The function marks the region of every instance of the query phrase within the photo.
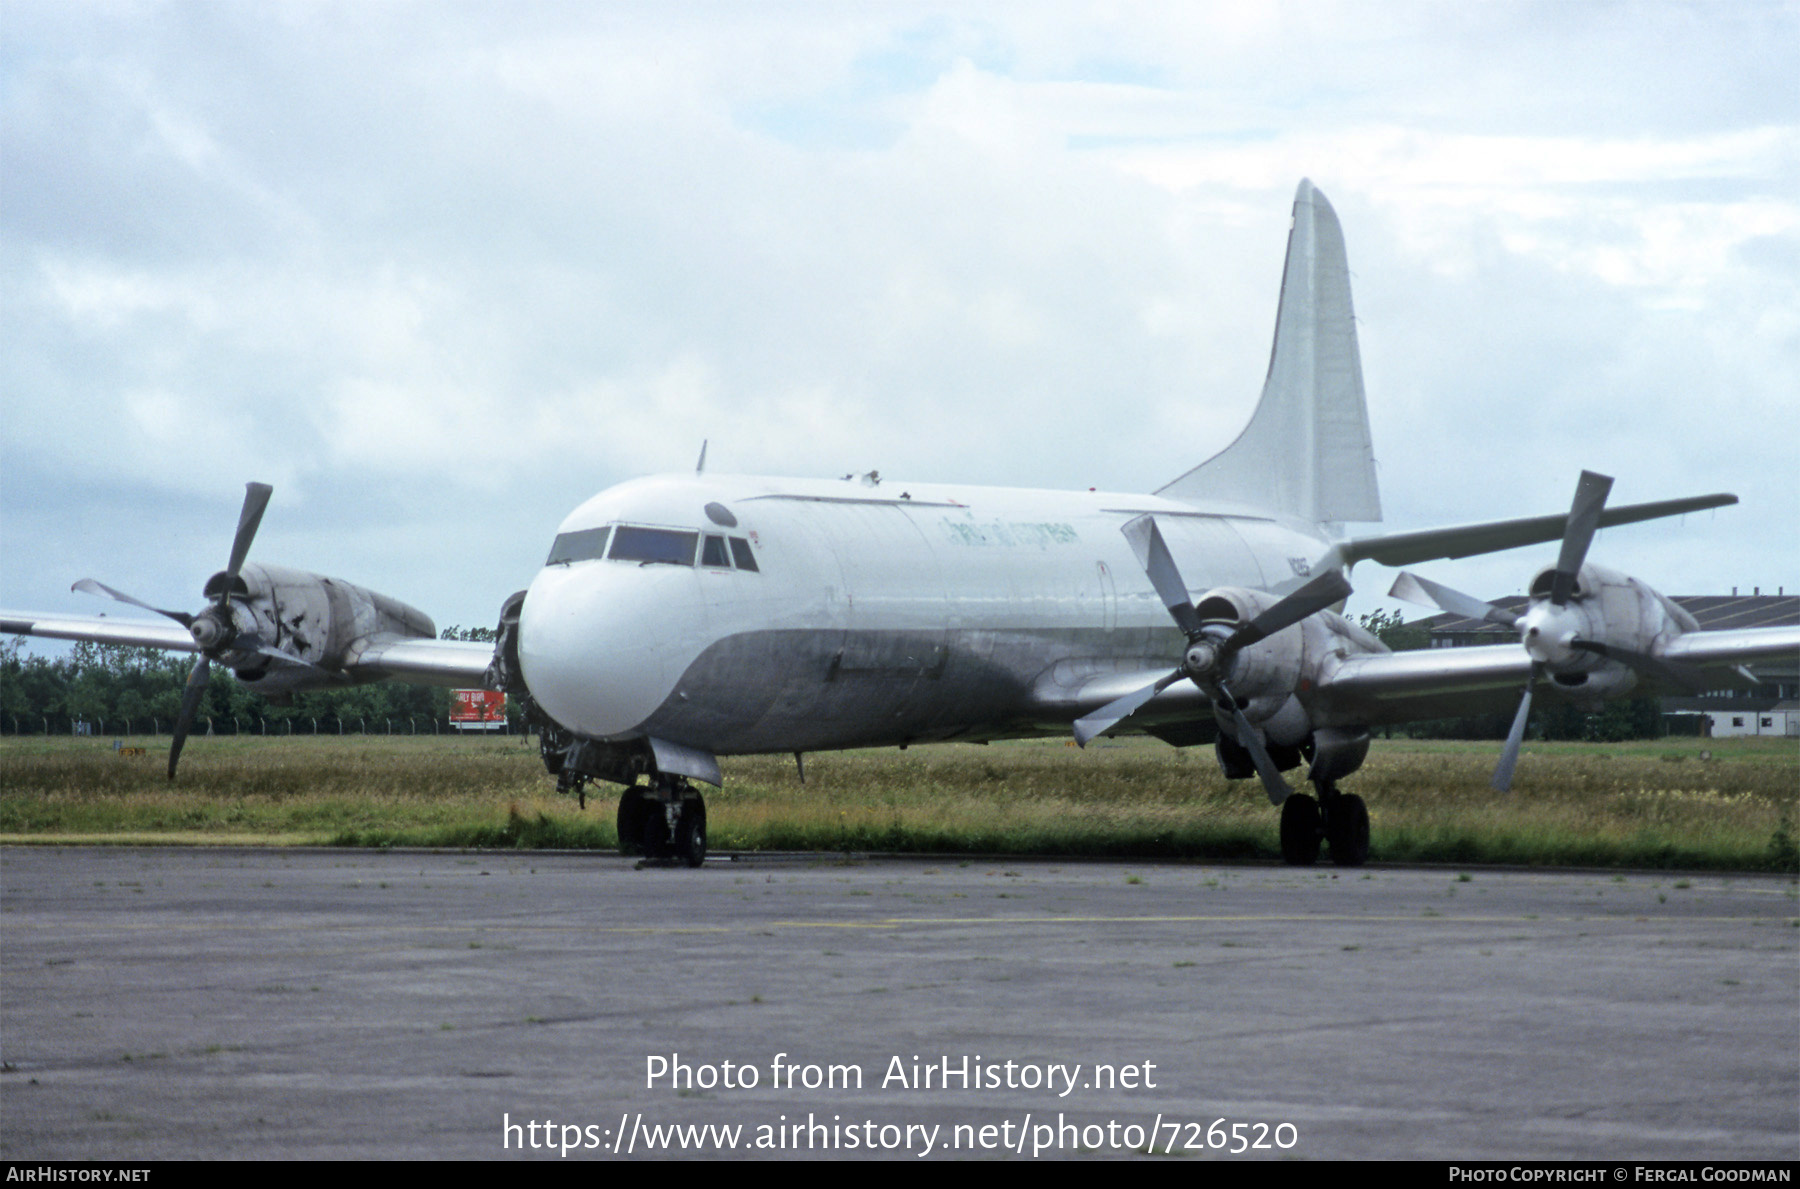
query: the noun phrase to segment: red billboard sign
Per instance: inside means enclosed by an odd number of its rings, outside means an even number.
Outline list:
[[[456,726],[497,726],[504,723],[506,702],[504,692],[484,689],[461,689],[451,691],[450,722]]]

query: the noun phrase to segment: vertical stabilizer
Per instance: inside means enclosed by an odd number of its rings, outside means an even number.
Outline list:
[[[1247,427],[1229,447],[1156,493],[1182,501],[1221,501],[1253,505],[1316,523],[1381,520],[1381,515],[1343,238],[1335,211],[1310,182],[1302,179],[1296,195],[1271,359],[1262,395]]]

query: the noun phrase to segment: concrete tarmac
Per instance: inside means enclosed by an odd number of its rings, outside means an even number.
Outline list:
[[[595,854],[4,847],[0,862],[0,1156],[9,1160],[316,1157],[618,1159],[668,1156],[1127,1157],[1145,1146],[1197,1158],[1792,1160],[1800,1156],[1800,914],[1792,879],[1595,873],[1245,867],[1030,861],[760,859],[662,871]]]

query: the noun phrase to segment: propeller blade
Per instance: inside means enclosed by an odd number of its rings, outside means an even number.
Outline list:
[[[1594,641],[1575,639],[1568,644],[1572,648],[1590,652],[1625,665],[1640,673],[1669,683],[1696,694],[1703,691],[1708,684],[1704,676],[1693,667],[1669,662],[1653,656]]]
[[[1178,627],[1191,638],[1199,632],[1200,623],[1186,586],[1152,516],[1145,514],[1128,522],[1120,529],[1132,546],[1139,561]]]
[[[1230,636],[1221,647],[1218,663],[1219,671],[1225,672],[1235,652],[1264,639],[1349,596],[1352,592],[1351,586],[1341,573],[1332,568],[1285,597]]]
[[[1249,752],[1272,805],[1280,806],[1292,792],[1268,754],[1259,735],[1243,713],[1235,697],[1222,683],[1218,688],[1224,700],[1230,707],[1235,724],[1238,740]]]
[[[1441,610],[1469,618],[1515,627],[1521,617],[1516,613],[1403,571],[1389,592],[1389,597],[1421,605],[1434,606]]]
[[[191,626],[194,617],[188,613],[168,610],[154,607],[134,597],[90,578],[85,578],[73,584],[70,590],[101,595],[153,612],[171,619],[185,627]]]
[[[191,670],[185,686],[178,716],[174,729],[169,761],[168,777],[171,781],[175,778],[178,760],[210,677],[210,659],[202,653]]]
[[[246,632],[233,637],[228,648],[234,652],[253,652],[277,664],[285,666],[302,668],[320,674],[325,673],[320,667],[302,657],[269,644],[255,632]]]
[[[1110,729],[1120,721],[1134,713],[1161,692],[1185,677],[1184,671],[1178,669],[1150,684],[1117,699],[1073,723],[1074,737],[1083,748],[1088,741]]]
[[[1508,792],[1522,743],[1528,720],[1534,686],[1540,675],[1542,667],[1539,663],[1533,663],[1520,705],[1513,722],[1500,760],[1491,779],[1491,787],[1500,792]]]
[[[246,496],[240,515],[240,521],[233,543],[227,570],[228,579],[235,580],[244,562],[272,493],[272,487],[263,483],[252,482],[246,484]],[[229,590],[229,580],[226,585]]]
[[[1583,470],[1571,508],[1554,577],[1550,598],[1557,607],[1565,605],[1572,594],[1578,573],[1598,526],[1613,479],[1603,475]]]

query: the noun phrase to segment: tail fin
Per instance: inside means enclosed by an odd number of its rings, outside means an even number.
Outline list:
[[[1300,182],[1296,195],[1271,359],[1262,395],[1248,426],[1228,448],[1156,492],[1177,500],[1251,504],[1311,522],[1380,521],[1381,515],[1342,231],[1332,207],[1307,179]]]

